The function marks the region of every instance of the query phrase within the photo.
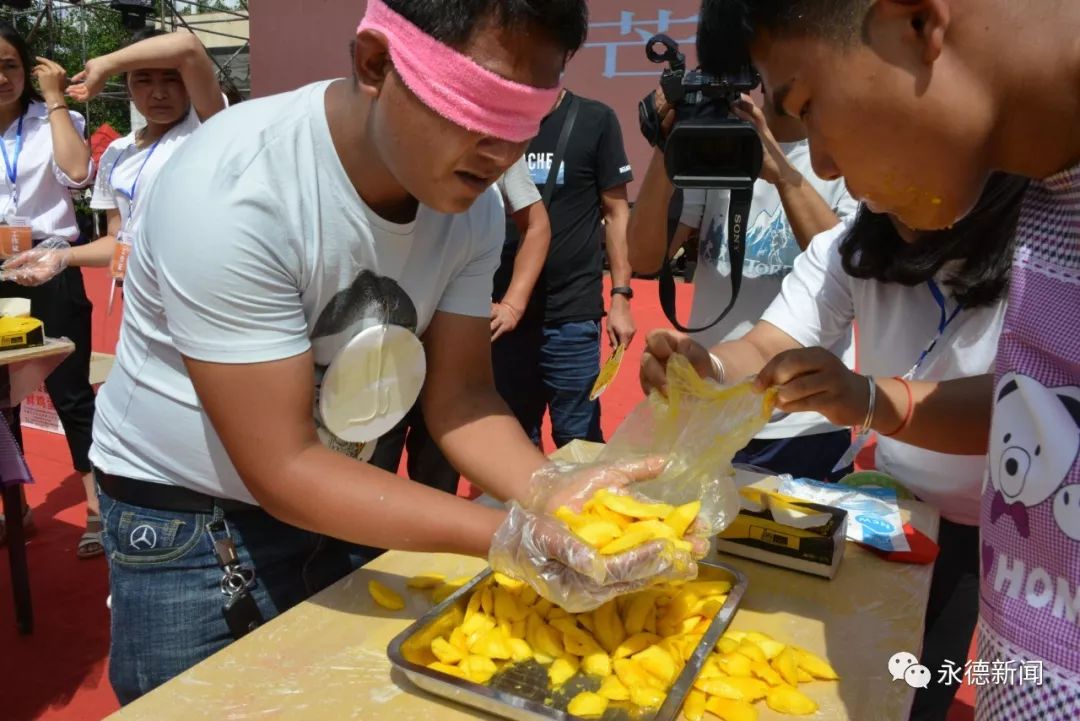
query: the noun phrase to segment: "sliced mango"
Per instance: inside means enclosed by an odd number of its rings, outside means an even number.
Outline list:
[[[499,572],[493,572],[493,579],[497,585],[507,590],[515,593],[524,589],[527,584],[523,581],[511,577]]]
[[[468,656],[459,666],[469,680],[479,684],[485,684],[494,676],[498,669],[495,663],[489,658],[478,656]]]
[[[703,678],[699,678],[694,682],[694,687],[712,697],[718,697],[733,700],[744,700],[744,695],[741,689],[731,683],[730,677]]]
[[[497,627],[478,636],[477,640],[470,644],[470,651],[475,655],[497,660],[506,660],[512,658],[512,649],[508,639]]]
[[[688,695],[684,703],[682,711],[683,715],[687,721],[701,721],[706,710],[707,698],[703,692],[696,690],[691,690]]]
[[[368,583],[368,592],[377,605],[389,610],[401,610],[405,608],[405,601],[401,595],[376,580],[372,579]]]
[[[658,645],[654,645],[633,656],[632,660],[638,663],[641,668],[661,682],[667,687],[673,682],[678,672],[675,659],[671,653]]]
[[[570,656],[562,656],[554,661],[548,669],[548,674],[549,680],[552,686],[558,688],[564,684],[577,673],[579,669],[579,665],[576,657]]]
[[[765,663],[763,662],[754,662],[741,653],[721,654],[717,659],[718,668],[728,675],[734,677],[749,678],[752,674],[752,668],[754,663]]]
[[[770,666],[766,663],[762,662],[752,662],[751,669],[753,675],[758,678],[764,681],[771,686],[778,686],[784,683],[783,678]]]
[[[765,698],[771,687],[765,682],[756,678],[740,677],[729,677],[728,682],[742,693],[743,700],[753,703],[758,700]]]
[[[461,649],[457,648],[444,638],[436,638],[431,645],[431,651],[440,662],[447,664],[455,664],[460,662],[465,656]]]
[[[575,534],[587,543],[595,547],[601,547],[605,546],[623,534],[623,529],[618,525],[610,521],[598,520],[585,523],[573,529]]]
[[[606,677],[611,676],[613,672],[612,661],[611,657],[606,653],[601,651],[586,655],[582,658],[581,665],[581,669],[588,675],[600,677]]]
[[[700,511],[701,507],[701,501],[694,501],[677,507],[664,519],[664,523],[672,529],[676,537],[680,537],[684,536],[687,530],[696,518]]]
[[[657,708],[662,704],[666,697],[665,692],[649,687],[642,686],[630,688],[630,701],[637,706],[644,709],[650,709]]]
[[[567,711],[572,715],[590,719],[602,717],[606,711],[609,703],[609,699],[596,693],[592,692],[584,691],[575,696],[568,704]]]
[[[798,662],[793,651],[789,648],[785,648],[777,657],[772,660],[771,665],[781,676],[787,684],[793,687],[797,687],[799,682],[797,672],[798,666]]]
[[[629,700],[629,691],[620,679],[615,675],[608,675],[602,682],[600,687],[597,691],[598,694],[612,701],[624,701]]]
[[[627,495],[616,494],[606,490],[601,490],[594,496],[602,505],[615,512],[630,517],[642,519],[662,519],[672,513],[675,508],[669,504],[661,503],[645,503]]]
[[[782,652],[786,645],[773,639],[765,634],[757,632],[748,632],[745,639],[755,644],[761,649],[765,656],[769,662]]]
[[[463,680],[470,680],[464,671],[456,666],[451,665],[441,662],[435,662],[427,665],[428,668]]]
[[[770,689],[766,697],[766,704],[773,710],[779,713],[790,715],[809,715],[815,713],[818,708],[817,704],[811,699],[797,689],[789,686],[778,686]]]
[[[595,627],[595,635],[602,648],[609,653],[613,653],[626,637],[626,632],[618,613],[617,605],[613,602],[608,602],[598,608],[593,612],[592,617]]]
[[[839,676],[832,666],[824,659],[798,647],[791,647],[800,669],[805,671],[815,678],[825,680],[838,680]]]
[[[638,633],[625,639],[615,650],[614,657],[617,659],[625,658],[638,653],[660,641],[660,637],[654,634],[646,633]]]
[[[526,641],[518,638],[512,638],[508,641],[511,651],[511,659],[516,663],[526,661],[532,659],[534,655],[532,649]]]
[[[646,591],[642,591],[629,597],[624,615],[624,629],[629,635],[640,634],[645,628],[646,618],[655,614],[655,605],[657,598],[656,594]]]
[[[623,534],[609,543],[599,548],[601,555],[612,555],[624,552],[643,544],[656,538],[652,528],[648,527],[642,527],[637,524],[632,524],[624,530]]]
[[[738,653],[746,657],[752,661],[756,661],[765,662],[767,659],[763,651],[756,645],[744,639],[740,644],[737,650]]]

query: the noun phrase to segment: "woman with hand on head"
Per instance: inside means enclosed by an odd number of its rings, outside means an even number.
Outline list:
[[[3,269],[19,283],[33,285],[44,282],[67,266],[110,267],[114,278],[122,281],[133,234],[140,218],[139,208],[169,157],[209,118],[226,107],[213,63],[198,39],[189,32],[168,33],[150,28],[134,34],[131,43],[117,52],[89,60],[84,70],[75,76],[67,94],[81,103],[98,96],[111,76],[125,74],[131,101],[146,120],[146,126],[111,143],[103,155],[90,207],[106,211],[108,234],[82,247],[61,247],[24,253],[8,261]]]
[[[74,246],[80,237],[70,190],[85,187],[93,178],[92,154],[84,137],[85,118],[67,108],[64,93],[68,78],[63,68],[49,59],[34,58],[25,39],[9,24],[0,23],[0,147],[3,151],[4,177],[0,184],[0,211],[4,223],[22,230],[5,232],[6,241],[0,249],[5,256],[22,249],[21,244],[43,247]],[[24,288],[9,282],[0,282],[0,296],[29,298],[32,316],[44,322],[46,333],[53,337],[66,336],[75,343],[75,351],[60,364],[46,380],[46,386],[64,429],[75,469],[82,474],[88,502],[87,530],[77,546],[80,558],[101,555],[100,524],[88,456],[94,411],[94,394],[88,378],[91,347],[91,309],[79,269],[59,270],[36,288]],[[12,430],[20,437],[17,409]],[[5,528],[0,522],[0,543],[6,537]],[[6,272],[0,278],[11,280]],[[23,515],[29,521],[29,509]]]

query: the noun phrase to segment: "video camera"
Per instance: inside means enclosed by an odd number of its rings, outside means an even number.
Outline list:
[[[742,189],[752,187],[760,172],[763,156],[761,141],[753,125],[737,117],[731,110],[742,94],[758,86],[760,78],[753,66],[747,63],[716,76],[699,70],[687,70],[685,59],[676,42],[666,35],[658,34],[649,39],[645,51],[650,61],[669,65],[661,74],[660,86],[677,117],[665,140],[652,93],[639,103],[639,118],[642,132],[651,145],[664,151],[666,170],[673,184],[680,188]]]

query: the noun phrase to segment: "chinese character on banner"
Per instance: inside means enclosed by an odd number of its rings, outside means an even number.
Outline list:
[[[1016,661],[1010,660],[1006,661],[1000,660],[996,660],[992,662],[991,675],[991,683],[994,685],[1013,685],[1016,681]]]
[[[1022,684],[1030,683],[1040,687],[1043,683],[1043,665],[1041,661],[1026,661],[1021,664],[1020,671],[1020,680]]]
[[[695,13],[684,17],[676,17],[671,9],[656,9],[656,16],[642,14],[626,9],[618,11],[617,19],[603,18],[589,23],[589,41],[585,44],[584,49],[597,49],[603,52],[603,78],[638,76],[659,76],[658,66],[648,60],[645,53],[645,44],[654,34],[663,33],[669,35],[681,45],[695,43],[698,17]]]
[[[984,686],[989,684],[991,671],[989,662],[979,660],[971,661],[969,660],[966,665],[965,674],[965,678],[968,685],[975,686]]]
[[[946,659],[941,667],[938,671],[939,677],[937,683],[948,686],[959,685],[962,683],[962,668],[951,660]]]

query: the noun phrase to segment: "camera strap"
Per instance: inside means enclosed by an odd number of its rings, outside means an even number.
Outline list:
[[[725,318],[734,307],[740,290],[746,250],[745,246],[747,225],[753,194],[753,185],[748,187],[731,190],[728,217],[727,244],[730,268],[731,288],[731,297],[728,304],[715,320],[702,326],[693,328],[683,326],[677,319],[676,310],[676,291],[675,280],[667,260],[662,264],[659,279],[659,293],[661,306],[667,318],[677,330],[686,333],[698,333],[713,327]]]
[[[557,177],[564,158],[570,136],[575,123],[579,105],[577,96],[567,92],[568,109],[554,153],[551,166],[542,193],[542,199],[545,209],[549,209],[556,185]]]

